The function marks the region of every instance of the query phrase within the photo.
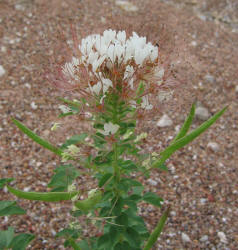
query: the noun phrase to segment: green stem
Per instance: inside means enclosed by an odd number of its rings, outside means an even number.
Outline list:
[[[114,143],[113,147],[114,155],[113,163],[114,173],[116,180],[117,184],[120,180],[120,170],[118,164],[118,156],[117,143]]]
[[[151,249],[153,245],[154,245],[161,233],[163,229],[168,216],[169,214],[170,208],[169,206],[160,219],[156,227],[152,233],[151,234],[143,250],[147,250]]]

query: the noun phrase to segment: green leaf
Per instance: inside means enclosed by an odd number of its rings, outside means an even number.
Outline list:
[[[80,174],[78,170],[71,164],[67,164],[69,165],[62,165],[55,169],[54,172],[56,172],[56,173],[52,178],[48,186],[49,187],[56,188],[53,190],[63,191],[67,190],[67,187],[72,184],[73,180],[75,180]]]
[[[18,206],[15,201],[0,201],[0,216],[15,215],[24,214],[26,213],[25,210]]]
[[[8,190],[15,195],[20,198],[26,199],[29,200],[35,200],[51,202],[55,202],[60,201],[69,200],[73,197],[79,193],[77,191],[73,192],[26,192],[19,190],[13,188],[9,186],[7,186]]]
[[[124,234],[125,238],[132,247],[139,247],[141,243],[140,236],[137,231],[135,231],[132,227],[128,227],[125,232]]]
[[[80,107],[80,103],[78,102],[72,101],[61,97],[57,98],[64,103],[66,104],[70,104],[68,105],[72,106],[76,108]]]
[[[102,236],[98,238],[97,245],[97,249],[100,250],[110,249],[111,247],[111,241],[110,234],[108,233],[106,234],[105,234]]]
[[[100,186],[98,187],[102,187],[113,175],[112,173],[106,173],[106,174],[102,176],[100,180],[98,185]]]
[[[13,178],[3,178],[1,179],[0,180],[0,188],[2,188],[8,183],[14,180]]]
[[[74,250],[82,250],[82,248],[76,243],[74,239],[70,238],[68,240],[70,246],[72,246]]]
[[[135,171],[137,168],[137,167],[133,161],[129,160],[121,160],[121,158],[118,162],[118,163],[122,169],[127,170]]]
[[[190,112],[182,127],[179,132],[175,138],[172,143],[185,136],[187,133],[192,123],[195,113],[195,104],[193,104],[191,108]]]
[[[161,233],[163,229],[168,216],[169,216],[169,214],[170,208],[168,208],[164,213],[160,219],[156,227],[151,234],[143,250],[147,250],[151,249],[153,245],[154,245]]]
[[[78,230],[73,229],[69,228],[66,228],[62,230],[56,234],[56,237],[63,237],[67,239],[68,238],[73,237],[71,238],[76,238],[80,235]]]
[[[144,83],[142,80],[139,84],[139,85],[136,91],[136,96],[138,97],[142,95],[144,91],[144,86],[145,88]]]
[[[85,240],[81,240],[78,244],[79,247],[83,250],[90,250],[91,248],[89,246],[88,242]]]
[[[165,150],[160,153],[160,159],[159,159],[152,164],[153,167],[157,167],[163,165],[166,160],[176,151],[184,146],[193,140],[210,127],[226,110],[228,108],[226,107],[220,111],[218,112],[208,120],[201,125],[196,129],[187,135],[179,139],[166,148]]]
[[[13,250],[25,250],[27,246],[35,237],[34,235],[30,234],[23,233],[18,235],[13,238],[10,244],[10,246],[12,249]]]
[[[128,217],[126,213],[122,213],[115,219],[115,223],[119,225],[126,226],[128,226]]]
[[[62,118],[68,116],[76,114],[75,113],[71,111],[66,113],[60,113],[62,114],[58,115],[58,118]]]
[[[127,243],[129,242],[123,241],[122,243],[118,243],[114,248],[114,250],[131,250],[131,246]]]
[[[148,192],[144,194],[143,199],[145,201],[155,206],[161,207],[161,202],[164,200],[158,196],[154,193],[150,192]]]
[[[19,121],[13,118],[14,119],[12,119],[16,126],[25,134],[34,141],[45,148],[53,152],[58,155],[61,155],[63,151],[60,149],[54,146],[47,141],[43,139],[37,135],[31,130],[29,129]]]
[[[165,171],[168,171],[168,169],[166,165],[165,164],[161,164],[163,165],[158,166],[158,169]]]
[[[86,133],[81,133],[83,134],[75,135],[74,135],[63,144],[63,145],[59,148],[63,150],[65,149],[70,145],[76,144],[84,142],[86,138],[89,135]]]
[[[115,215],[120,215],[124,204],[124,201],[122,197],[114,197],[111,202],[111,206],[113,206],[112,214]]]
[[[8,247],[14,236],[14,229],[12,227],[8,227],[8,230],[2,231],[0,231],[0,249],[4,249]]]

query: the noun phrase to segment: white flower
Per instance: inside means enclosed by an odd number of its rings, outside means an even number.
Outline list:
[[[76,185],[77,184],[73,183],[67,187],[67,190],[68,192],[72,192],[76,191]]]
[[[59,110],[60,108],[61,112],[65,114],[66,113],[68,113],[72,111],[70,108],[65,105],[59,105]]]
[[[149,100],[148,95],[147,96],[143,96],[142,99],[141,107],[147,110],[151,110],[153,107],[153,105],[151,104],[149,104]]]
[[[88,190],[88,198],[89,198],[93,197],[96,193],[97,192],[97,188],[93,189],[92,188],[89,192]]]
[[[67,148],[67,150],[72,156],[76,156],[80,151],[80,147],[79,149],[76,145],[72,144],[73,145],[69,145]]]
[[[124,31],[119,31],[117,34],[117,38],[123,45],[125,43],[126,39],[126,32]]]
[[[145,132],[143,133],[142,133],[136,137],[135,142],[136,143],[142,140],[143,139],[147,138],[148,134]]]
[[[116,124],[114,124],[110,122],[109,123],[105,123],[104,126],[104,131],[100,130],[100,131],[102,134],[108,136],[106,135],[115,134],[117,132],[120,126]]]
[[[94,94],[99,95],[102,88],[102,86],[101,82],[98,82],[98,83],[92,86],[91,88],[91,92],[96,93]]]
[[[155,72],[154,71],[154,76],[158,79],[157,84],[161,84],[162,83],[162,79],[164,76],[165,71],[164,68],[160,69],[157,68]]]
[[[133,66],[127,65],[127,66],[124,73],[124,78],[122,79],[128,79],[132,77],[134,73],[134,69]]]
[[[108,91],[109,87],[115,86],[112,84],[113,78],[109,79],[109,77],[114,77],[115,74],[110,73],[104,73],[113,69],[117,70],[121,70],[120,74],[123,78],[123,80],[127,81],[132,89],[134,88],[133,83],[137,82],[136,76],[133,76],[138,69],[152,64],[152,68],[148,67],[148,76],[154,81],[155,77],[158,78],[158,84],[160,84],[164,73],[162,70],[154,70],[156,61],[158,57],[158,48],[150,43],[146,43],[146,37],[139,37],[137,33],[133,32],[131,36],[127,39],[125,31],[117,31],[109,29],[104,31],[102,35],[96,34],[90,35],[82,40],[78,47],[81,55],[79,58],[73,57],[71,62],[67,62],[62,68],[62,73],[71,81],[78,81],[80,84],[85,78],[83,74],[87,74],[89,79],[93,78],[92,80],[97,82],[97,84],[86,89],[86,91],[99,95],[102,91],[104,95]],[[151,109],[151,105],[144,105],[147,109]],[[108,80],[103,80],[102,76],[106,77],[108,76]],[[84,65],[85,70],[81,69]]]
[[[137,105],[136,101],[132,100],[130,100],[129,103],[130,103],[132,108],[136,108],[137,106]]]
[[[56,130],[60,127],[60,123],[56,123],[58,122],[54,123],[52,127],[51,126],[51,131],[55,131]]]
[[[110,87],[114,86],[113,85],[111,80],[109,79],[102,78],[103,88],[103,93],[105,93],[109,88]]]
[[[132,131],[128,130],[123,136],[124,141],[125,140],[129,138],[133,133]]]
[[[134,31],[130,39],[126,40],[126,31],[115,31],[110,29],[104,31],[103,35],[91,35],[83,39],[79,47],[79,48],[85,59],[86,66],[90,64],[95,65],[93,69],[94,72],[104,61],[111,61],[113,64],[117,58],[120,63],[122,61],[127,64],[130,59],[134,58],[135,62],[138,66],[142,66],[145,60],[148,59],[153,62],[157,59],[158,55],[158,48],[150,43],[146,43],[146,37],[139,37]],[[72,65],[78,64],[80,62],[72,62]],[[69,68],[72,69],[72,67]]]
[[[63,150],[65,151],[61,154],[62,158],[62,161],[65,162],[70,159],[72,158],[70,157],[77,157],[80,151],[80,147],[79,149],[76,145],[72,144],[73,145],[69,145],[66,150]]]
[[[77,71],[77,67],[79,64],[80,63],[78,58],[74,57],[73,57],[71,62],[69,62],[65,63],[65,64],[62,68],[62,72],[68,77],[73,79],[77,79],[77,76],[75,74]]]

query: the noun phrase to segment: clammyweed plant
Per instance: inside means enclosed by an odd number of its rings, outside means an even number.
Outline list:
[[[61,98],[63,105],[59,106],[62,111],[61,116],[78,116],[87,120],[92,126],[91,132],[74,135],[60,147],[56,147],[49,142],[41,138],[17,120],[13,119],[16,126],[37,143],[61,157],[62,164],[55,169],[55,173],[48,186],[52,188],[51,192],[25,192],[14,188],[6,184],[12,179],[1,179],[10,192],[20,198],[48,202],[72,201],[72,221],[67,228],[56,234],[65,238],[65,247],[70,246],[74,249],[113,250],[126,249],[130,250],[151,249],[157,240],[165,224],[170,208],[165,208],[161,218],[154,230],[150,234],[142,217],[138,215],[138,204],[143,201],[160,208],[163,200],[156,193],[144,192],[144,187],[136,178],[139,173],[148,177],[152,169],[166,170],[166,160],[176,151],[190,142],[206,130],[222,115],[226,108],[223,109],[193,131],[189,132],[195,112],[195,105],[192,105],[190,112],[181,129],[170,145],[161,152],[142,153],[140,145],[144,143],[147,133],[137,134],[135,130],[139,119],[142,120],[146,112],[151,112],[157,106],[160,99],[167,94],[171,94],[171,88],[166,86],[166,79],[169,75],[169,67],[165,66],[160,59],[159,48],[146,41],[146,37],[139,37],[135,32],[126,40],[126,31],[105,30],[102,36],[97,34],[88,36],[79,43],[74,35],[74,54],[71,61],[66,62],[59,67],[57,73],[47,75],[48,79],[57,86],[66,90],[74,92],[79,98],[72,100]],[[82,193],[77,177],[84,174],[91,176],[97,182],[97,188]],[[82,231],[87,227],[91,230],[91,235],[86,237]],[[81,215],[84,219],[84,225],[78,222]],[[52,127],[53,131],[61,125],[57,123]],[[83,196],[87,195],[87,199],[79,199]],[[2,201],[4,205],[10,201]],[[6,249],[12,245],[5,245]]]

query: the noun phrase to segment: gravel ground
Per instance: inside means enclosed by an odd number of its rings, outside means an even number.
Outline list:
[[[1,162],[0,177],[14,177],[16,186],[20,189],[42,191],[47,190],[47,184],[59,159],[25,137],[11,122],[11,117],[16,117],[41,136],[55,143],[62,142],[65,136],[88,128],[82,121],[76,129],[75,121],[63,122],[68,125],[54,133],[50,131],[51,124],[56,121],[58,102],[56,98],[60,93],[45,82],[42,74],[49,64],[49,57],[55,53],[59,39],[58,30],[63,31],[68,40],[71,40],[70,23],[75,23],[80,37],[110,28],[123,29],[129,32],[133,30],[148,37],[152,42],[161,41],[162,32],[164,40],[161,48],[165,54],[169,53],[180,56],[180,73],[186,80],[183,91],[179,91],[174,103],[164,107],[158,114],[139,126],[140,131],[149,131],[149,136],[145,150],[154,151],[164,148],[175,134],[177,125],[181,124],[189,110],[188,107],[195,99],[203,109],[202,114],[198,114],[193,127],[199,126],[204,116],[209,116],[228,104],[230,108],[215,125],[201,137],[172,157],[168,163],[169,172],[164,174],[154,169],[150,179],[141,179],[147,186],[148,190],[158,193],[172,209],[167,225],[155,249],[238,249],[238,186],[237,182],[238,142],[238,75],[237,60],[238,56],[237,1],[214,0],[210,1],[153,0],[147,1],[140,0],[132,1],[130,6],[119,5],[117,0],[97,1],[89,0],[79,1],[69,0],[65,1],[55,0],[0,0],[0,69],[0,156]],[[51,204],[22,201],[18,203],[27,210],[27,215],[21,216],[4,217],[1,221],[0,228],[5,229],[11,225],[15,227],[17,232],[31,232],[37,236],[28,249],[64,249],[61,239],[55,239],[55,233],[68,224],[70,203]],[[142,205],[140,213],[144,216],[151,229],[155,226],[162,212],[151,206]],[[170,126],[160,128],[155,124],[165,112],[174,123]],[[93,186],[93,182],[85,178],[79,178],[80,186]],[[1,190],[0,199],[9,199],[9,194]]]

